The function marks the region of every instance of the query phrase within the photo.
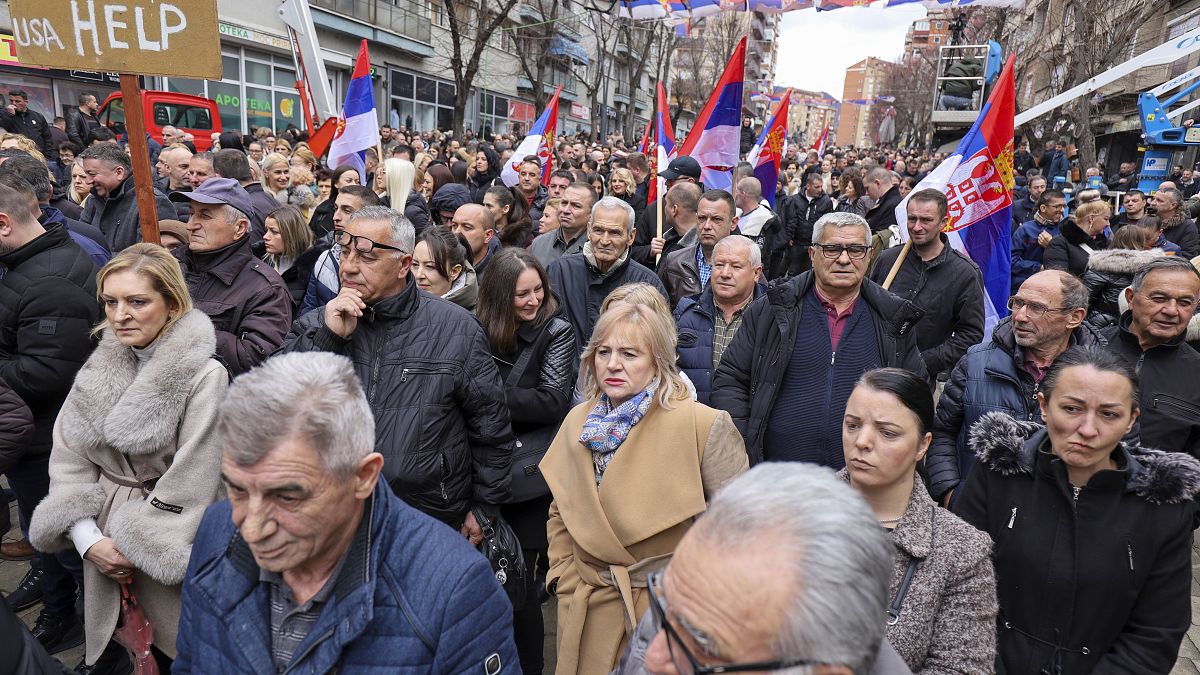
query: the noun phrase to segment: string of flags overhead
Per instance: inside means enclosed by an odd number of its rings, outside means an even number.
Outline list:
[[[968,6],[1017,8],[1025,5],[1026,0],[620,0],[620,16],[635,19],[697,19],[726,12],[745,12],[749,11],[771,13],[787,12],[813,8],[819,11],[829,11],[850,7],[865,7],[869,6],[888,7],[919,3],[926,7],[942,9]]]

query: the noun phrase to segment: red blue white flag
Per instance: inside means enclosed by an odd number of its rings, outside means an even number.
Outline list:
[[[365,151],[380,144],[379,129],[371,83],[367,42],[364,38],[361,44],[341,115],[338,119],[337,127],[329,148],[329,167],[348,165],[355,167],[361,178],[366,181],[365,162]]]
[[[825,154],[827,140],[829,129],[828,123],[823,129],[819,136],[812,145],[811,149],[816,151],[818,153],[818,157],[823,157]]]
[[[732,192],[733,172],[739,161],[740,131],[746,46],[746,38],[742,37],[717,84],[678,153],[695,158],[702,168],[701,179],[705,187],[711,189],[723,189]]]
[[[657,85],[655,123],[655,135],[652,147],[651,162],[652,179],[649,185],[647,204],[653,203],[657,198],[659,187],[657,173],[660,167],[664,167],[677,156],[673,130],[670,118],[665,87],[660,81]]]
[[[998,320],[1008,315],[1007,300],[1010,290],[1010,239],[1013,184],[1015,93],[1013,66],[1015,57],[1010,56],[977,120],[952,154],[914,187],[913,192],[926,188],[938,189],[946,195],[948,203],[948,218],[944,228],[951,245],[971,258],[981,269],[985,293],[985,337]],[[907,196],[896,208],[897,223],[907,223]],[[898,227],[902,241],[908,238],[907,227]]]
[[[536,121],[515,151],[509,163],[506,164],[501,173],[501,178],[505,185],[510,187],[517,184],[519,177],[519,167],[525,156],[536,155],[542,168],[542,184],[547,186],[552,169],[554,141],[557,123],[559,95],[562,89],[560,85],[542,114]]]
[[[789,89],[772,117],[768,122],[754,147],[747,156],[747,160],[754,168],[754,175],[761,183],[763,196],[774,209],[777,182],[786,141],[789,103],[791,98],[791,89]]]

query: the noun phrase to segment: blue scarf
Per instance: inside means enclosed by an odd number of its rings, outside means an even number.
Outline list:
[[[656,387],[652,384],[649,388],[631,398],[613,409],[607,396],[602,393],[596,405],[586,419],[579,440],[592,451],[597,488],[618,447],[624,442],[631,430],[643,417],[653,403]]]

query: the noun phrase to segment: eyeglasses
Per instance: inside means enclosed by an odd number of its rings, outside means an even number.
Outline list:
[[[1073,311],[1073,308],[1052,308],[1040,303],[1025,300],[1016,296],[1012,296],[1008,299],[1007,306],[1010,312],[1015,312],[1023,308],[1032,316],[1038,318],[1043,317],[1051,312],[1060,313]]]
[[[813,244],[814,248],[819,248],[826,259],[835,260],[841,257],[842,253],[845,252],[851,260],[860,260],[865,258],[871,247],[862,245],[822,244]]]
[[[336,230],[333,241],[344,249],[352,249],[361,254],[371,253],[374,249],[381,249],[397,251],[405,253],[403,249],[393,246],[375,242],[365,237],[351,234],[344,230]]]
[[[804,666],[825,665],[821,662],[798,659],[783,660],[742,664],[704,665],[698,662],[681,640],[679,635],[669,622],[666,615],[666,606],[663,599],[662,572],[656,572],[649,575],[647,584],[650,597],[650,606],[656,629],[665,631],[669,650],[672,662],[680,673],[691,673],[695,675],[710,675],[726,673],[772,671]],[[685,657],[687,668],[679,662],[678,655]]]

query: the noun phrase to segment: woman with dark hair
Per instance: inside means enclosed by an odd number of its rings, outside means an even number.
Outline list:
[[[226,131],[219,134],[218,141],[221,150],[232,149],[245,152],[245,148],[242,143],[242,137],[240,133],[235,131]]]
[[[427,228],[418,236],[414,248],[411,272],[419,288],[456,304],[471,312],[475,310],[478,293],[477,276],[467,257],[468,243],[462,238],[441,225]]]
[[[957,502],[956,513],[992,537],[999,604],[997,670],[1010,673],[1168,673],[1174,667],[1182,640],[1191,623],[1191,553],[1195,497],[1200,488],[1200,462],[1187,454],[1162,452],[1122,441],[1139,416],[1137,374],[1120,356],[1097,346],[1074,346],[1059,357],[1043,380],[1037,397],[1046,427],[993,412],[983,416],[970,430],[970,444],[978,459]]]
[[[839,197],[835,206],[835,212],[850,212],[864,217],[869,207],[870,199],[859,176],[853,173],[844,172],[839,179]]]
[[[842,436],[846,467],[838,475],[855,487],[875,513],[882,527],[890,531],[895,547],[887,639],[915,674],[989,672],[995,657],[996,592],[989,537],[934,503],[916,469],[932,441],[934,402],[925,379],[903,369],[885,368],[865,372],[847,401]]]
[[[314,209],[309,225],[315,239],[319,239],[326,234],[333,231],[333,214],[336,207],[335,203],[339,189],[351,185],[361,185],[361,177],[357,168],[349,165],[341,165],[334,170],[331,175],[331,188],[329,198],[322,202]]]
[[[586,177],[586,182],[594,188],[599,198],[605,196],[605,185],[604,178],[598,173],[592,173],[588,173]]]
[[[509,188],[502,185],[496,185],[487,189],[484,194],[483,205],[493,216],[495,230],[503,246],[526,248],[532,243],[532,226],[524,199],[514,195],[515,188]]]
[[[421,194],[425,198],[427,203],[432,203],[433,195],[444,185],[456,181],[449,168],[444,163],[431,163],[425,172],[425,179],[421,188]]]
[[[549,489],[535,470],[531,475],[525,469],[536,468],[567,413],[577,371],[575,334],[569,322],[558,316],[558,302],[552,292],[546,270],[529,251],[518,248],[504,248],[495,254],[481,285],[477,315],[489,339],[492,354],[505,385],[513,429],[522,445],[513,454],[514,503],[502,506],[502,514],[522,544],[529,583],[523,608],[514,611],[513,622],[522,673],[541,673],[544,626],[538,594],[541,584],[533,581],[547,554],[547,524],[550,499]]]
[[[477,152],[473,163],[469,169],[467,185],[472,193],[472,200],[476,203],[482,203],[486,190],[494,185],[504,185],[500,180],[502,164],[499,156],[490,144],[481,144]]]
[[[453,178],[453,182],[460,184],[471,190],[472,188],[469,178],[470,167],[465,160],[451,161],[449,168]]]
[[[312,271],[324,247],[314,245],[312,234],[306,223],[300,210],[295,205],[285,205],[272,210],[264,220],[266,231],[263,238],[265,247],[264,260],[276,270],[287,285],[292,298],[293,317],[298,318],[299,309],[304,297]]]

